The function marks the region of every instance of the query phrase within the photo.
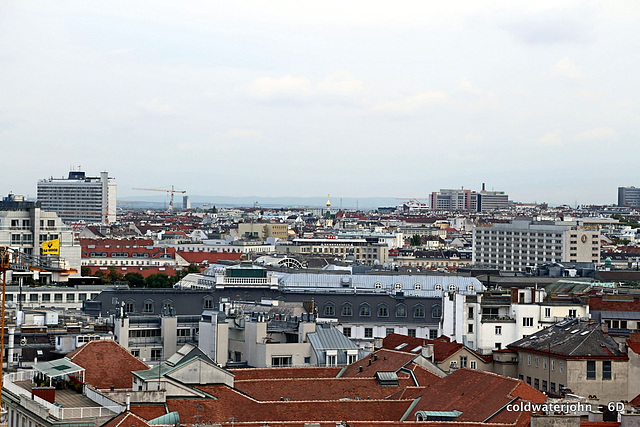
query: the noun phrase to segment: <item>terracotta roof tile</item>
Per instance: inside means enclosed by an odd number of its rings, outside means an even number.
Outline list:
[[[229,370],[235,375],[235,380],[262,379],[309,378],[335,378],[342,368],[336,367],[292,367],[290,368],[259,368],[233,369]]]
[[[343,373],[341,377],[373,377],[377,372],[381,371],[396,372],[410,363],[417,355],[415,354],[385,349],[381,349],[368,356],[348,366]],[[362,372],[359,370],[362,366]]]
[[[198,252],[178,251],[177,253],[184,259],[188,262],[192,264],[202,264],[204,263],[213,264],[220,260],[241,260],[243,253],[213,252]]]
[[[129,412],[125,412],[120,414],[108,422],[101,427],[149,427],[150,425],[145,420],[134,414]]]
[[[97,340],[95,341],[90,341],[67,355],[68,358],[85,369],[85,382],[99,389],[108,389],[113,386],[116,389],[131,389],[133,384],[131,371],[150,369],[149,366],[132,355],[128,351],[113,340]]]
[[[159,417],[166,414],[166,409],[163,403],[157,404],[130,404],[130,412],[135,414],[146,420],[151,420]]]

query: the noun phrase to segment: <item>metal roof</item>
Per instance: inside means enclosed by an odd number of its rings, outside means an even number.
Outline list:
[[[599,314],[600,319],[612,319],[633,320],[640,320],[640,312],[618,311],[593,311],[592,314]]]
[[[37,363],[33,365],[33,368],[38,371],[43,373],[48,376],[53,378],[71,374],[79,372],[83,372],[86,370],[78,365],[74,363],[68,358],[63,358],[56,360]]]

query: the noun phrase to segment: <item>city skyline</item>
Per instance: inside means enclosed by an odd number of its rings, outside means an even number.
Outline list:
[[[307,4],[293,2],[224,4],[132,1],[105,4],[74,1],[53,4],[36,1],[8,1],[0,19],[0,133],[6,153],[0,190],[35,197],[37,180],[63,176],[78,166],[92,176],[105,170],[117,180],[119,197],[147,196],[133,187],[158,188],[173,185],[191,195],[320,197],[328,193],[354,198],[381,197],[426,197],[442,188],[493,189],[506,192],[513,201],[557,204],[616,204],[618,187],[639,185],[633,156],[640,110],[636,77],[639,6],[634,2],[460,2],[441,4],[367,2]]]

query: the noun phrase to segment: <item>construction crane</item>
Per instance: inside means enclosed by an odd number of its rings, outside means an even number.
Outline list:
[[[131,188],[134,190],[156,191],[166,192],[171,194],[170,202],[169,207],[169,212],[172,213],[174,209],[174,194],[177,193],[186,193],[186,191],[184,190],[175,190],[174,185],[172,185],[170,190],[168,189],[162,189],[140,188]]]

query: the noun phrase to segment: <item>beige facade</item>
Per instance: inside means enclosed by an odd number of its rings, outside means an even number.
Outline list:
[[[281,254],[295,255],[295,254],[344,259],[351,255],[360,263],[370,265],[378,263],[383,264],[389,262],[389,248],[386,244],[374,243],[370,243],[365,239],[295,239],[289,244],[276,245],[276,253]]]
[[[256,239],[264,241],[268,238],[276,238],[287,241],[288,237],[288,224],[272,223],[238,223],[238,233],[241,239]]]

